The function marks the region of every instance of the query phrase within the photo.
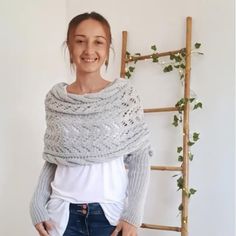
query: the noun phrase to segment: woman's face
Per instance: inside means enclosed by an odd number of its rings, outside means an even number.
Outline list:
[[[72,57],[73,61],[76,66],[77,72],[82,73],[100,73],[100,69],[103,64],[107,58],[108,52],[108,41],[106,33],[101,23],[97,21],[92,19],[82,21],[75,30],[74,38],[73,36],[72,41]]]

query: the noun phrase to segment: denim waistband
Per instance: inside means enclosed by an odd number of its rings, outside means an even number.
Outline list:
[[[96,202],[94,203],[70,203],[70,204],[69,208],[71,213],[75,213],[80,212],[86,214],[86,213],[89,214],[93,214],[91,215],[96,214],[96,215],[99,214],[104,214],[104,212],[100,204]]]

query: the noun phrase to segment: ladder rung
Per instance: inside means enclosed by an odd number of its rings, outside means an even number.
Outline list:
[[[178,111],[178,108],[174,107],[165,107],[163,108],[152,108],[144,109],[144,113],[161,112],[167,112],[174,111]]]
[[[182,171],[182,167],[168,166],[151,166],[151,170],[155,170],[168,171]]]
[[[133,56],[128,59],[125,60],[126,63],[139,60],[151,59],[153,58],[153,54],[149,54],[151,55],[135,56]],[[163,57],[173,54],[181,53],[184,48],[183,49],[170,51],[159,53],[155,53],[155,55],[159,57]]]
[[[163,230],[172,231],[181,232],[181,228],[180,227],[164,226],[159,225],[147,224],[143,223],[141,226],[141,228],[146,228],[158,230]]]

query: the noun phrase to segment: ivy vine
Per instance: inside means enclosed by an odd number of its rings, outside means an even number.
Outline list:
[[[152,53],[149,58],[153,60],[151,62],[159,64],[163,67],[163,72],[165,73],[177,70],[179,75],[180,80],[183,84],[185,76],[185,72],[186,64],[185,66],[186,53],[186,49],[184,48],[175,53],[175,51],[169,55],[163,58],[169,57],[169,61],[161,61],[156,45],[151,46]],[[189,99],[185,98],[181,98],[175,105],[176,109],[177,107],[178,114],[173,116],[172,125],[176,127],[183,121],[183,112],[185,107],[188,102],[190,103],[190,109],[195,110],[203,107],[202,102],[198,101],[197,97],[190,97]],[[132,65],[127,65],[125,73],[125,77],[129,79],[132,75],[135,70],[135,65],[139,59],[141,55],[140,53],[136,53],[132,55],[128,52],[126,52],[126,62],[131,63],[127,60],[132,60]],[[177,187],[178,187],[177,191],[182,190],[186,195],[189,199],[193,194],[195,194],[197,190],[193,188],[187,189],[184,188],[183,176],[181,172],[180,174],[172,175],[172,177],[178,177],[177,182]],[[191,147],[199,140],[200,133],[195,132],[192,134],[190,134],[188,145],[190,150],[188,154],[189,160],[192,161],[194,156],[191,151]],[[183,156],[182,152],[184,147],[179,146],[177,148],[178,162],[182,162],[181,167],[183,164]],[[191,53],[196,53],[202,55],[204,54],[198,51],[201,45],[200,43],[194,43],[194,49],[191,50]],[[177,209],[181,212],[183,209],[182,202]]]

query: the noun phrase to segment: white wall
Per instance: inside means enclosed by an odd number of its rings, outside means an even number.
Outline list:
[[[66,8],[64,1],[29,1],[17,1],[9,0],[7,1],[0,1],[1,49],[0,57],[1,71],[0,101],[1,105],[0,127],[1,131],[0,154],[0,224],[0,235],[18,236],[28,236],[37,235],[31,224],[29,213],[29,202],[39,174],[43,161],[41,157],[43,145],[42,140],[45,127],[44,100],[45,93],[52,84],[59,80],[64,79],[65,70],[64,59],[61,52],[61,45],[65,35],[64,29]]]
[[[191,236],[233,236],[235,223],[234,202],[234,173],[235,169],[234,156],[235,132],[234,121],[235,116],[234,77],[234,8],[233,1],[207,0],[198,0],[162,1],[158,0],[136,1],[93,1],[89,0],[45,1],[23,1],[19,2],[15,1],[4,1],[0,2],[2,30],[1,34],[1,62],[2,68],[1,105],[3,109],[1,119],[1,157],[0,161],[1,207],[0,215],[1,219],[0,228],[0,235],[37,235],[31,225],[28,212],[28,203],[34,189],[42,163],[41,156],[43,145],[43,135],[45,127],[43,100],[46,92],[51,85],[59,81],[69,81],[74,80],[60,46],[65,38],[67,24],[72,17],[85,11],[96,11],[102,13],[109,21],[112,27],[114,46],[116,53],[113,60],[112,52],[108,73],[103,73],[107,80],[119,75],[120,62],[121,30],[128,30],[128,47],[130,52],[150,53],[150,45],[156,44],[159,51],[175,50],[185,46],[185,16],[193,16],[193,42],[201,42],[204,56],[192,55],[191,87],[203,104],[203,109],[192,112],[190,118],[190,132],[200,132],[200,141],[193,145],[194,161],[190,163],[190,186],[196,188],[197,192],[191,199],[189,209],[189,230]],[[163,74],[161,67],[149,62],[138,62],[132,80],[139,92],[146,108],[174,105],[181,95],[181,85],[176,73]],[[175,179],[171,177],[174,173],[152,172],[150,188],[143,222],[162,225],[179,226],[180,219],[177,208],[182,197],[177,190]],[[157,113],[145,115],[152,132],[152,141],[156,154],[152,161],[156,165],[177,165],[176,145],[181,145],[181,129],[171,126],[173,113]],[[181,235],[177,233],[140,229],[140,236],[158,235],[160,236]]]

